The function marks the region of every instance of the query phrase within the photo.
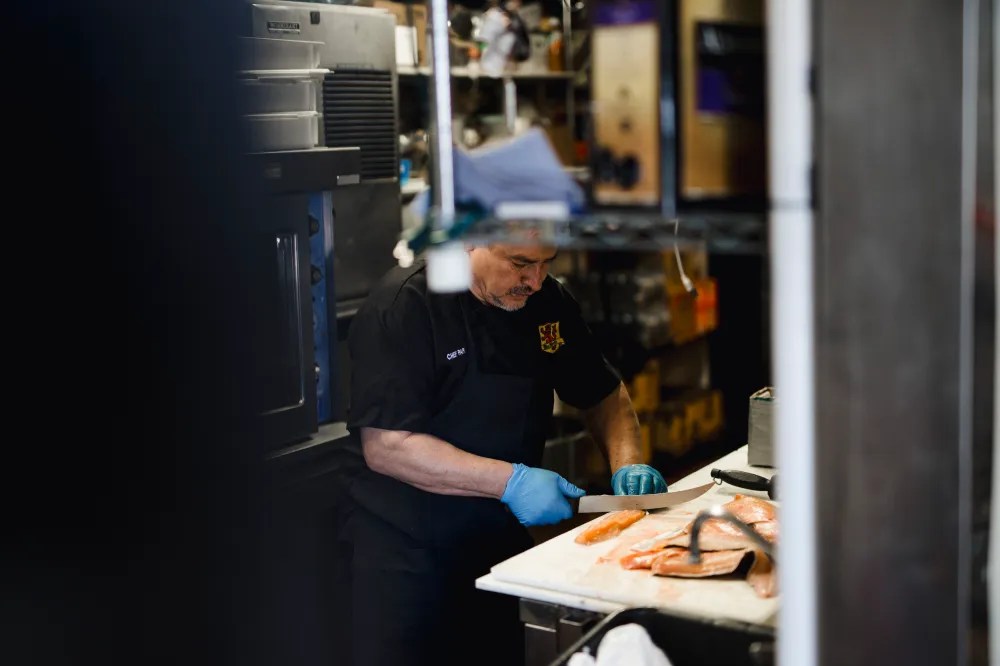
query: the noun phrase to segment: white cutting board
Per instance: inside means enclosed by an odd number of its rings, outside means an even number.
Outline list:
[[[700,509],[729,501],[737,493],[766,498],[765,494],[724,486],[716,486],[704,495],[681,506],[651,512],[616,538],[589,546],[576,544],[573,538],[590,523],[580,526],[492,567],[491,577],[496,581],[621,604],[629,607],[646,606],[659,607],[711,618],[724,618],[771,626],[776,626],[779,597],[768,599],[759,598],[745,580],[733,577],[687,579],[653,576],[649,570],[624,570],[616,558],[604,562],[605,555],[623,555],[633,543],[658,533],[679,527],[690,521]],[[743,453],[742,465],[728,456],[710,466],[732,469],[745,469],[768,476],[770,471],[745,465],[745,449]],[[701,470],[675,484],[678,491],[704,482]]]

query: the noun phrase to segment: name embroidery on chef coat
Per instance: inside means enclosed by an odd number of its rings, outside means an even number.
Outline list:
[[[561,346],[565,344],[565,340],[561,337],[559,329],[559,321],[542,324],[538,327],[540,338],[541,349],[548,353],[555,353]]]

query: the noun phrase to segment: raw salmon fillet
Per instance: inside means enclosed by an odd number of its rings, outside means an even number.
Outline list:
[[[778,521],[764,521],[753,524],[752,526],[754,530],[770,543],[777,543],[779,534]]]
[[[749,571],[747,577],[747,581],[753,588],[758,595],[763,598],[771,598],[777,594],[777,575],[773,565],[773,560],[760,550],[754,550],[754,562]]]
[[[754,527],[767,540],[774,542],[777,537],[777,524],[774,506],[762,500],[737,494],[734,499],[722,506],[748,524]],[[701,547],[706,550],[726,550],[747,548],[752,542],[734,524],[721,520],[709,520],[703,523],[699,540]],[[665,533],[639,543],[632,547],[632,551],[639,552],[650,551],[671,546],[689,547],[691,531],[693,520],[681,529]]]
[[[622,510],[608,513],[580,532],[575,539],[576,543],[590,545],[616,536],[624,530],[645,516],[646,512],[642,510]]]
[[[663,549],[656,549],[647,551],[631,553],[625,556],[620,559],[620,564],[623,568],[628,570],[645,569],[650,569],[653,561],[664,552]]]
[[[672,544],[676,538],[685,534],[689,531],[690,523],[689,524],[677,529],[666,531],[632,545],[630,550],[634,552],[645,552],[649,551],[660,550]]]
[[[665,576],[696,578],[729,574],[735,571],[750,551],[746,550],[731,550],[708,552],[701,552],[701,562],[696,563],[690,562],[690,551],[685,548],[668,548],[662,552],[652,561],[651,570],[653,574]]]
[[[777,517],[774,505],[764,500],[752,497],[737,494],[734,499],[722,506],[745,523],[752,525],[755,523],[767,521],[774,521]]]
[[[732,550],[739,550],[747,548],[752,544],[752,540],[733,524],[726,521],[715,519],[709,519],[702,524],[699,536],[699,546],[701,550],[711,551]],[[690,547],[691,534],[689,525],[684,533],[676,536],[668,540],[665,545],[670,546]]]

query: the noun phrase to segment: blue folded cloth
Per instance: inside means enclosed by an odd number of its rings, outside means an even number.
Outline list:
[[[498,204],[505,202],[564,202],[572,214],[586,213],[586,197],[581,187],[566,172],[542,130],[533,128],[518,136],[499,141],[471,150],[453,147],[456,208],[461,212],[493,212]],[[431,204],[430,190],[423,190],[409,205],[409,209],[417,219],[424,219]]]
[[[532,128],[518,136],[488,144],[472,150],[454,148],[455,197],[457,206],[494,210],[497,204],[504,202],[553,201],[566,203],[571,213],[585,212],[586,200],[583,190],[566,172],[543,131],[538,128]]]

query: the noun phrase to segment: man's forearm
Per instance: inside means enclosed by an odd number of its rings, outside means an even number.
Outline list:
[[[504,461],[478,456],[462,450],[443,440],[427,434],[385,430],[374,428],[362,428],[362,441],[365,458],[370,468],[379,473],[387,475],[426,491],[441,494],[501,498],[513,470],[512,465]]]
[[[617,389],[596,405],[585,412],[585,421],[591,434],[607,454],[612,473],[624,465],[643,462],[641,452],[641,438],[638,421],[626,388],[620,383]]]

